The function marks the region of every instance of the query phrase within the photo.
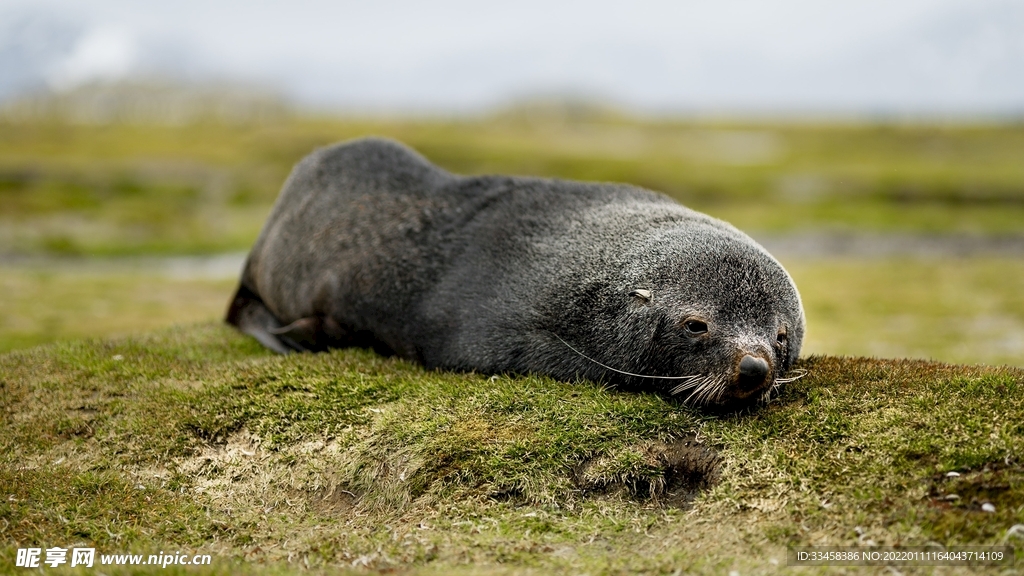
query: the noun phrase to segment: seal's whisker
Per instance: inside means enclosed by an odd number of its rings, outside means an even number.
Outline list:
[[[784,378],[777,378],[773,381],[777,384],[782,384],[792,382],[800,379],[806,376],[807,372],[804,370],[794,370],[795,376]]]
[[[696,378],[696,375],[682,376],[662,376],[638,374],[624,371],[608,366],[584,354],[569,344],[556,334],[552,332],[551,334],[571,350],[583,358],[596,364],[608,370],[625,375],[643,378],[663,379],[672,380],[684,380]]]
[[[698,404],[704,405],[705,404],[709,404],[711,401],[711,393],[713,389],[713,386],[708,386],[702,392],[698,400]]]
[[[669,392],[671,395],[675,395],[698,386],[700,383],[699,376],[693,376],[687,381],[672,388]]]
[[[691,389],[695,386],[695,383],[685,383],[676,386],[670,389],[669,392],[670,395],[676,395],[685,391]]]
[[[706,404],[710,404],[716,399],[718,391],[724,386],[724,379],[721,375],[711,379],[705,393],[702,401]]]
[[[727,386],[723,377],[718,384],[718,388],[715,397],[715,401],[721,401],[727,389]]]
[[[776,379],[772,385],[768,387],[762,395],[760,401],[767,403],[771,400],[772,395],[776,392],[781,388],[781,384]]]
[[[710,374],[708,377],[704,378],[696,389],[691,397],[695,404],[702,404],[704,401],[704,397],[712,385],[712,380]]]
[[[700,380],[700,384],[686,401],[689,401],[696,405],[705,404],[711,400],[711,396],[719,382],[719,379],[709,375]]]
[[[716,388],[715,393],[713,399],[716,402],[721,401],[728,387],[724,376],[720,376],[716,383]]]
[[[696,404],[696,397],[704,385],[708,377],[705,376],[685,384],[686,388],[680,391],[690,390],[690,392],[685,399],[684,402],[690,404]]]

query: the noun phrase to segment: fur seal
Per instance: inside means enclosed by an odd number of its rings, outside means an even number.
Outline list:
[[[564,380],[580,378],[669,393],[695,404],[723,405],[761,398],[779,383],[799,354],[805,326],[800,296],[789,274],[759,244],[729,224],[684,207],[657,193],[629,185],[504,176],[458,176],[443,170],[401,144],[383,139],[362,139],[316,150],[295,166],[250,253],[225,320],[279,353],[360,345],[413,360],[429,368],[490,373],[537,373]]]

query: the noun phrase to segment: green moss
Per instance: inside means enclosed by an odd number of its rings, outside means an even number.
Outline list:
[[[0,450],[4,559],[20,546],[90,542],[107,551],[178,549],[216,552],[216,571],[232,565],[247,571],[366,566],[379,570],[637,572],[771,572],[789,545],[854,545],[866,538],[880,544],[1000,544],[1024,517],[1024,397],[1024,372],[913,361],[812,357],[801,362],[807,376],[787,386],[771,404],[737,414],[705,414],[652,395],[611,391],[587,382],[565,383],[537,377],[499,377],[435,372],[359,349],[278,357],[223,326],[203,325],[118,340],[83,341],[0,355]]]

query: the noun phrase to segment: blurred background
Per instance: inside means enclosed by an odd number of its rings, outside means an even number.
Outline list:
[[[71,338],[126,334],[178,323],[213,321],[222,317],[244,258],[292,165],[317,146],[369,134],[398,138],[449,170],[467,174],[507,173],[633,183],[667,193],[685,204],[731,222],[761,241],[792,273],[803,296],[809,327],[805,353],[927,358],[953,362],[1024,365],[1024,4],[1016,1],[686,1],[485,3],[464,1],[288,2],[0,0],[0,352]]]

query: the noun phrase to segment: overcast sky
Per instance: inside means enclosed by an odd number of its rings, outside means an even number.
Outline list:
[[[33,0],[0,0],[0,99],[38,88],[67,89],[91,80],[143,75],[259,82],[303,104],[342,109],[473,111],[535,96],[575,96],[647,111],[998,113],[1024,113],[1024,2],[1015,0],[701,1],[566,2],[526,0],[504,3],[474,1],[340,1],[294,0],[286,2],[179,0],[172,2]]]

